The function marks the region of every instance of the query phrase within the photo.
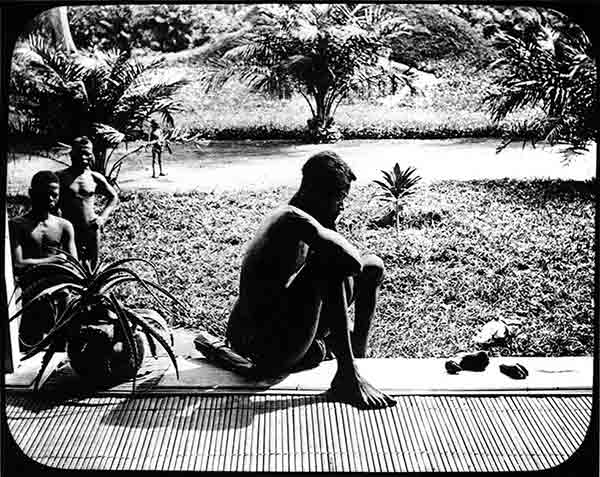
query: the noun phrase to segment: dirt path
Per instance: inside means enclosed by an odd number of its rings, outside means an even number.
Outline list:
[[[179,146],[175,148],[173,155],[166,154],[164,162],[167,176],[156,179],[151,178],[151,161],[148,155],[139,156],[128,161],[121,174],[119,182],[122,190],[147,190],[168,192],[211,191],[270,188],[280,186],[294,186],[299,183],[301,166],[312,153],[325,149],[335,150],[349,163],[357,175],[359,184],[364,184],[378,177],[381,169],[389,169],[397,162],[403,167],[414,166],[426,182],[446,179],[461,180],[491,178],[556,178],[585,180],[593,177],[595,169],[595,148],[567,165],[563,163],[559,148],[544,146],[522,148],[521,144],[513,144],[499,154],[494,153],[499,140],[461,140],[351,140],[332,145],[312,145],[294,144],[278,141],[223,141],[210,143],[198,149]],[[24,158],[9,162],[8,175],[9,193],[26,192],[28,182],[35,171],[46,168],[54,170],[64,167],[53,161],[33,156],[30,160]]]

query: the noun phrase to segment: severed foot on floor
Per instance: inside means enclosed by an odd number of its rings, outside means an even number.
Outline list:
[[[485,351],[479,351],[477,352],[464,354],[459,360],[453,359],[446,361],[445,365],[446,371],[450,374],[456,374],[461,371],[473,371],[480,372],[485,370],[489,363],[489,357]]]
[[[521,364],[518,363],[514,365],[510,365],[502,364],[498,367],[502,373],[514,379],[525,379],[528,375],[528,370]]]
[[[463,355],[459,362],[460,367],[464,370],[471,371],[475,371],[479,372],[485,370],[489,363],[489,357],[485,351],[479,351],[474,353],[470,353]]]
[[[454,360],[447,360],[445,364],[446,371],[450,374],[456,374],[462,370],[462,369],[458,363]]]

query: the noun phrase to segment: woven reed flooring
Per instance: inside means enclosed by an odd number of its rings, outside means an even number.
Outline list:
[[[592,399],[590,395],[554,396],[511,395],[507,396],[397,396],[398,406],[378,411],[360,411],[348,405],[329,402],[321,395],[236,395],[104,396],[59,402],[31,393],[12,393],[7,395],[7,417],[12,434],[23,451],[38,462],[54,467],[78,469],[115,469],[254,471],[503,471],[536,470],[555,466],[567,459],[581,444],[589,423]]]

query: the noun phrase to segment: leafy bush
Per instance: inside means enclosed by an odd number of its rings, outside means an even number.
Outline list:
[[[421,67],[428,62],[445,58],[464,58],[478,64],[487,62],[493,55],[493,49],[480,32],[471,26],[467,21],[455,14],[449,6],[398,4],[391,7],[399,17],[403,17],[414,28],[409,34],[396,36],[392,42],[392,49],[391,58],[402,63],[412,66]]]
[[[132,21],[132,7],[127,5],[100,5],[68,7],[69,23],[74,41],[78,48],[92,50],[98,48],[105,50],[116,48],[120,50],[130,51],[134,43],[137,30]]]
[[[190,5],[167,5],[151,5],[139,8],[136,12],[136,18],[135,25],[138,32],[137,44],[142,47],[150,47],[151,49],[165,52],[178,51],[191,47],[193,40],[193,29],[202,28],[202,24],[197,25],[198,18],[194,15],[194,7]]]
[[[586,150],[589,142],[595,140],[598,129],[597,108],[597,67],[591,44],[584,31],[577,26],[566,22],[552,22],[541,13],[530,17],[525,31],[518,35],[501,33],[497,35],[497,42],[502,54],[493,66],[497,69],[495,76],[495,87],[485,99],[495,121],[504,119],[507,115],[524,107],[537,107],[543,111],[543,117],[536,119],[526,128],[537,135],[531,135],[532,142],[544,140],[552,144],[568,144],[567,152],[578,152]],[[513,139],[509,136],[502,145],[507,144]]]
[[[207,41],[211,34],[227,31],[237,25],[236,12],[240,7],[233,5],[190,5],[165,4],[161,5],[109,5],[73,6],[68,9],[71,29],[77,48],[92,50],[98,48],[105,50],[113,48],[129,51],[134,48],[148,48],[163,52],[179,51],[200,45]]]

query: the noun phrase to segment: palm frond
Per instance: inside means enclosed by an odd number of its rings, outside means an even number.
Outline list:
[[[117,321],[125,339],[126,345],[133,360],[134,366],[137,369],[141,364],[138,359],[138,355],[136,351],[135,337],[129,323],[130,323],[124,309],[112,292],[109,296],[113,311],[116,313],[118,319]],[[133,388],[135,391],[135,374],[133,380]]]

